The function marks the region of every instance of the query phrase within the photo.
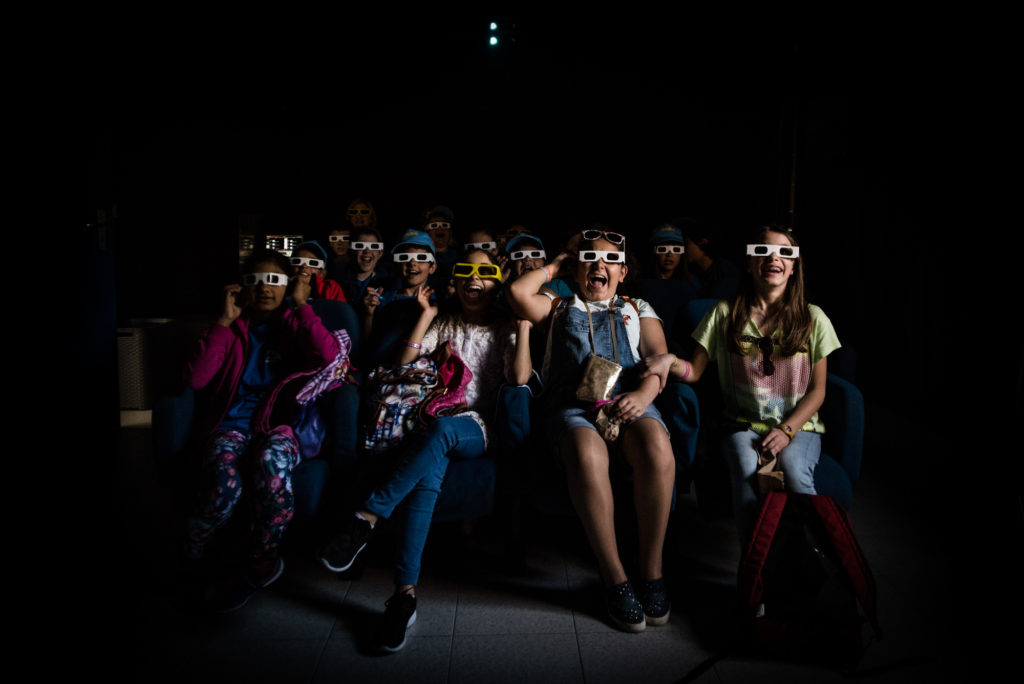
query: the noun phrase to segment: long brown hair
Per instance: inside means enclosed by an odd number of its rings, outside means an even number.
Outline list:
[[[793,274],[789,280],[783,295],[781,308],[776,318],[774,329],[763,331],[766,336],[771,337],[777,330],[781,333],[776,345],[783,356],[791,356],[805,347],[809,339],[812,327],[810,313],[805,297],[802,258],[793,259]],[[739,293],[733,301],[727,324],[727,336],[733,352],[743,354],[742,336],[750,318],[751,304],[756,294],[753,277],[749,272],[744,274]],[[790,228],[777,224],[771,224],[760,229],[750,243],[762,243],[769,232],[777,233],[785,236],[792,245],[798,246]]]

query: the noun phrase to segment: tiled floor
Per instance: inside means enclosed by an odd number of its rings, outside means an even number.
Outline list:
[[[137,587],[130,602],[133,678],[138,681],[194,681],[209,678],[224,681],[318,682],[677,682],[689,676],[695,682],[828,682],[844,678],[829,668],[755,659],[728,652],[738,550],[730,520],[707,521],[696,511],[693,495],[681,498],[666,551],[666,569],[675,594],[671,623],[634,636],[612,629],[598,613],[595,598],[597,575],[574,518],[531,518],[538,531],[528,549],[524,568],[508,567],[487,519],[470,527],[451,523],[431,532],[419,594],[419,617],[402,652],[381,657],[367,649],[367,637],[391,590],[387,534],[368,549],[361,577],[343,580],[324,571],[304,548],[289,549],[283,578],[233,614],[199,616],[179,610],[170,570],[173,560],[165,518],[166,501],[148,457],[148,412],[122,412],[123,454],[128,496],[123,510],[135,544]],[[886,484],[888,471],[867,468],[855,488],[854,526],[877,579],[884,638],[871,646],[859,668],[869,682],[945,681],[959,678],[967,658],[950,613],[937,598],[950,590],[949,564],[938,556],[930,523],[905,495],[894,497]]]

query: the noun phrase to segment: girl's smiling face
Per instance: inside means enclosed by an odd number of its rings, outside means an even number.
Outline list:
[[[295,275],[304,274],[309,274],[315,276],[322,281],[326,273],[326,268],[314,268],[307,264],[293,266]],[[318,259],[322,261],[322,256],[308,250],[303,249],[299,250],[295,250],[292,255],[294,257]]]
[[[617,287],[624,280],[629,268],[623,263],[607,263],[602,259],[592,262],[578,262],[576,277],[581,293],[586,300],[599,301],[607,300],[615,295]],[[590,242],[580,241],[579,250],[620,251],[620,247],[602,238]]]
[[[762,257],[758,256],[749,257],[748,267],[758,288],[771,290],[780,287],[785,287],[794,273],[795,259],[781,257],[776,254],[771,254]],[[792,241],[784,234],[773,231],[765,231],[762,244],[793,245]]]
[[[476,309],[486,307],[491,301],[500,284],[497,280],[490,278],[481,278],[475,273],[469,277],[453,277],[456,293],[463,308],[468,309]],[[470,253],[463,259],[463,263],[482,264],[494,264],[488,253],[478,250]]]

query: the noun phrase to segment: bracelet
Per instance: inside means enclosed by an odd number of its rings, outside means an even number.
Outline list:
[[[546,266],[542,266],[541,268],[545,273],[547,277],[545,282],[551,282],[552,278],[551,272],[550,272]]]
[[[778,426],[790,440],[791,442],[794,437],[794,432],[793,428],[789,425],[784,423]]]
[[[692,368],[691,364],[687,361],[683,359],[679,359],[674,353],[668,353],[674,360],[672,366],[677,362],[684,364],[684,373],[681,378],[684,382],[689,376]]]
[[[409,347],[416,349],[422,349],[422,344],[413,342],[412,343],[411,339],[407,339],[405,344]]]

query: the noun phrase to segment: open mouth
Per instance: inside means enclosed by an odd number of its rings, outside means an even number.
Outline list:
[[[462,290],[466,298],[471,299],[476,299],[482,296],[484,292],[483,286],[475,283],[468,283],[463,286]]]
[[[608,281],[607,277],[599,273],[593,273],[588,276],[588,282],[590,289],[595,290],[603,289],[607,285]]]

